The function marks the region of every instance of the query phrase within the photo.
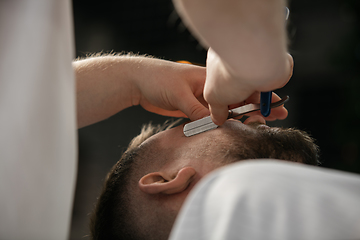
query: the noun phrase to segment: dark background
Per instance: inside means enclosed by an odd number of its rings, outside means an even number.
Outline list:
[[[274,126],[295,127],[308,131],[315,138],[321,149],[322,166],[352,172],[360,173],[360,120],[360,39],[360,0],[322,0],[294,0],[289,3],[290,13],[288,28],[290,42],[289,50],[295,61],[294,75],[291,80],[282,90],[276,91],[280,96],[289,95],[291,100],[286,105],[289,111],[289,116],[286,120],[269,123]],[[95,52],[131,52],[152,55],[159,58],[176,61],[183,60],[204,64],[206,60],[206,52],[181,22],[173,7],[171,0],[149,0],[113,1],[73,0],[76,46],[76,55],[82,57]],[[107,120],[79,130],[79,162],[78,177],[71,233],[71,239],[88,239],[88,216],[92,209],[102,186],[103,180],[107,172],[120,157],[130,140],[139,133],[143,123],[163,123],[167,118],[146,112],[139,107],[134,107],[125,110]]]

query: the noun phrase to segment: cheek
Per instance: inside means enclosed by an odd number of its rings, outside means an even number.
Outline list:
[[[167,198],[166,201],[163,201],[162,206],[163,207],[169,211],[177,214],[184,202],[189,192],[190,191],[186,190],[180,193],[168,195],[164,196]]]
[[[199,156],[195,161],[197,162],[192,163],[196,165],[197,172],[198,174],[201,178],[213,171],[224,166],[233,162],[233,161],[228,160],[230,159],[223,153],[227,150],[219,149],[219,147],[216,149],[211,147],[211,151],[206,152],[203,156]]]
[[[198,173],[203,176],[216,169],[227,164],[227,160],[229,156],[229,151],[234,143],[231,143],[224,129],[217,129],[197,135],[188,138],[186,143],[182,146],[177,148],[177,152],[182,160],[183,164],[187,163],[195,167]]]

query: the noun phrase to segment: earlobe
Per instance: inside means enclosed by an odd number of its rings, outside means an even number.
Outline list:
[[[172,194],[179,193],[185,190],[191,182],[193,178],[196,173],[195,169],[191,167],[184,167],[178,171],[175,177],[171,179],[167,179],[162,172],[156,172],[150,173],[142,177],[139,181],[139,187],[142,192],[149,194],[160,194],[158,193],[167,194]]]

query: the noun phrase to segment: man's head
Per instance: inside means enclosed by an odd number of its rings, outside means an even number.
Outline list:
[[[219,128],[187,138],[182,132],[182,126],[161,131],[165,128],[149,126],[143,128],[142,133],[131,142],[128,149],[111,171],[108,176],[105,187],[92,217],[91,230],[94,239],[167,239],[175,219],[181,206],[189,192],[198,181],[208,173],[223,166],[239,161],[249,159],[270,158],[314,165],[318,165],[318,149],[312,138],[302,131],[291,129],[270,128],[260,123],[248,121],[247,125],[235,120],[229,120]]]

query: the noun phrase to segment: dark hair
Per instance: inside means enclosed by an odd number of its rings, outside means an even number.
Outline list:
[[[235,151],[236,156],[231,156],[240,159],[275,159],[301,163],[311,165],[320,165],[319,154],[319,149],[315,142],[315,140],[307,133],[301,130],[292,128],[269,128],[267,129],[262,129],[259,131],[254,132],[248,131],[243,132],[241,139],[237,138],[232,138],[232,141],[237,145],[238,151]],[[257,128],[256,123],[248,125],[254,125],[254,128]]]
[[[136,227],[135,221],[129,209],[131,199],[129,197],[129,180],[132,173],[136,167],[136,161],[139,156],[143,154],[139,146],[143,142],[151,136],[157,133],[170,128],[178,123],[169,124],[154,126],[150,124],[144,126],[140,134],[133,139],[119,161],[115,165],[107,176],[103,190],[91,217],[90,225],[91,235],[93,240],[138,239],[143,239],[142,234]],[[268,128],[257,131],[244,131],[241,138],[231,135],[230,136],[236,150],[226,156],[239,160],[249,159],[270,158],[303,163],[313,165],[319,165],[319,150],[310,135],[303,131],[295,129]],[[253,124],[255,129],[257,128],[256,124]]]
[[[104,186],[100,196],[97,201],[95,208],[90,218],[90,230],[91,238],[95,240],[138,239],[136,230],[133,230],[133,225],[129,216],[129,212],[127,207],[130,200],[126,194],[130,176],[133,170],[134,163],[138,154],[140,145],[151,136],[164,130],[170,129],[181,121],[181,118],[177,121],[171,122],[167,122],[162,125],[152,125],[151,123],[143,126],[140,134],[131,141],[126,151],[122,155],[120,159],[112,168],[106,177]]]

